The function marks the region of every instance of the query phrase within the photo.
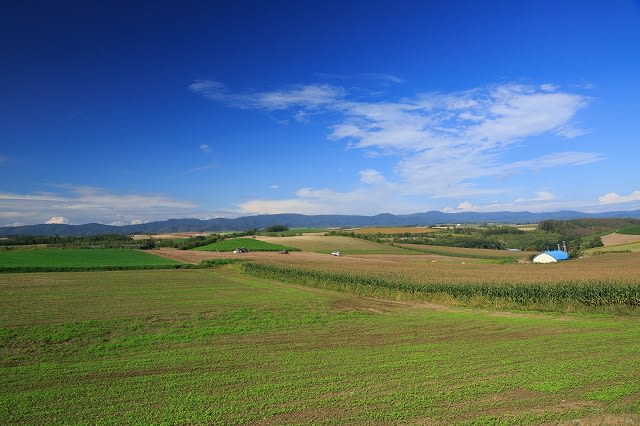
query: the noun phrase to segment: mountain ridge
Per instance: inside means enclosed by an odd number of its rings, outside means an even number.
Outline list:
[[[372,216],[358,215],[325,215],[277,214],[246,216],[231,219],[227,218],[219,218],[204,220],[192,218],[172,219],[141,224],[120,226],[92,223],[77,225],[53,224],[42,224],[11,227],[0,227],[0,236],[32,235],[61,236],[75,236],[105,234],[152,234],[178,232],[198,232],[243,231],[263,228],[277,224],[285,225],[291,228],[304,227],[344,227],[432,225],[447,223],[536,223],[547,219],[564,220],[583,218],[640,218],[640,210],[628,211],[616,211],[600,213],[588,213],[566,210],[562,211],[537,213],[504,211],[498,212],[467,212],[449,213],[438,211],[400,215],[383,213]]]

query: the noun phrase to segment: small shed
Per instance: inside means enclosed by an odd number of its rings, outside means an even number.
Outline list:
[[[533,263],[552,263],[568,259],[569,257],[568,253],[560,250],[555,250],[551,251],[546,251],[540,254],[533,258]]]

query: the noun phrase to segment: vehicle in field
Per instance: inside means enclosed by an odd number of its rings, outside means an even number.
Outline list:
[[[342,256],[342,253],[339,251],[334,251],[336,252],[332,252],[331,255],[334,256]]]
[[[241,247],[234,250],[233,253],[237,254],[242,253],[247,253],[249,251],[248,249],[244,247]]]

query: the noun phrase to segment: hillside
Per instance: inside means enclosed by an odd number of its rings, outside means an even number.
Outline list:
[[[436,211],[404,215],[381,214],[373,216],[349,215],[317,215],[283,214],[247,216],[232,219],[218,218],[208,220],[192,219],[173,219],[136,225],[114,226],[95,223],[79,225],[45,224],[11,227],[0,227],[0,236],[29,235],[49,235],[72,236],[104,234],[152,234],[190,231],[194,232],[205,231],[240,231],[263,228],[277,224],[284,224],[291,228],[308,227],[326,228],[388,226],[431,225],[446,223],[535,223],[547,220],[556,220],[606,218],[633,218],[640,219],[640,210],[591,214],[574,211],[567,211],[536,213],[527,212],[447,213]]]

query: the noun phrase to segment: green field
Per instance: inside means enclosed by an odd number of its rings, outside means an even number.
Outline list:
[[[3,424],[381,424],[638,424],[640,409],[640,319],[636,316],[569,315],[500,312],[452,308],[358,297],[350,294],[294,286],[243,274],[233,266],[220,270],[183,270],[13,274],[0,275],[0,414]]]
[[[607,247],[599,247],[591,249],[584,251],[588,254],[615,253],[613,252],[640,252],[640,242],[635,242],[637,243],[621,244],[615,245]]]
[[[23,268],[43,269],[48,268],[98,268],[121,267],[166,266],[178,265],[179,262],[137,250],[123,249],[64,249],[42,248],[35,249],[0,251],[0,270],[11,270]]]
[[[192,249],[194,250],[230,252],[241,247],[246,248],[251,251],[266,251],[297,250],[296,248],[283,246],[284,245],[274,244],[251,238],[233,238],[231,239],[227,239]]]
[[[618,233],[623,234],[640,235],[640,225],[637,225],[633,226],[629,226],[621,229],[617,231]]]

